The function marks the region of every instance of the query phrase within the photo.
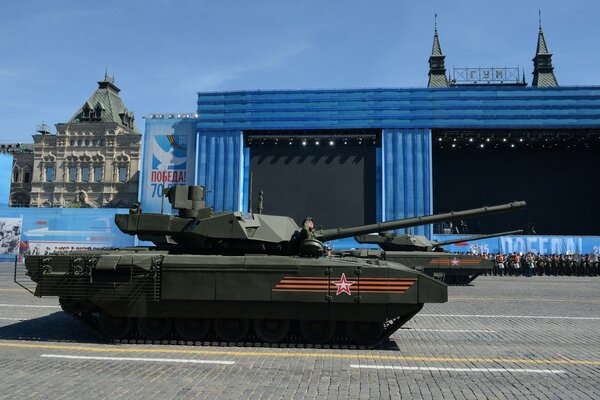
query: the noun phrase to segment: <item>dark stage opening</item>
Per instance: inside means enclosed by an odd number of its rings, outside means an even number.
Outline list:
[[[376,222],[376,148],[381,145],[378,131],[370,130],[335,130],[311,131],[268,131],[245,132],[245,145],[250,148],[250,164],[252,203],[252,209],[256,211],[259,190],[264,192],[264,214],[285,215],[292,217],[299,225],[307,215],[314,219],[317,227],[321,226],[325,228],[344,227]]]
[[[555,235],[600,235],[600,211],[597,200],[600,194],[598,152],[600,148],[600,132],[575,130],[477,131],[458,131],[440,130],[433,132],[433,177],[434,209],[436,213],[498,204],[518,200],[525,200],[528,204],[527,210],[514,213],[466,220],[469,233],[488,233],[523,228],[528,233]]]

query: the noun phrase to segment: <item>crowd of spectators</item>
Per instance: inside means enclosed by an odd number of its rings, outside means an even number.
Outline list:
[[[600,272],[599,257],[593,253],[584,255],[576,254],[563,255],[559,254],[543,255],[532,253],[520,254],[515,252],[511,254],[484,254],[483,256],[492,261],[493,267],[486,272],[487,275],[504,276],[565,276],[599,276]]]

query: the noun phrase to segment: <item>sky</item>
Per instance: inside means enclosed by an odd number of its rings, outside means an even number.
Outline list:
[[[431,53],[436,12],[439,37],[449,73],[455,67],[521,67],[530,83],[538,32],[538,10],[541,10],[542,24],[559,85],[600,85],[600,42],[597,38],[600,2],[592,0],[480,0],[476,1],[342,0],[232,0],[214,1],[192,0],[105,0],[92,2],[71,0],[0,0],[0,143],[31,142],[37,124],[66,123],[94,91],[107,70],[121,90],[121,96],[129,110],[135,112],[138,129],[144,130],[143,116],[153,113],[194,113],[198,92],[209,91],[328,88],[423,87],[427,86],[428,58]]]

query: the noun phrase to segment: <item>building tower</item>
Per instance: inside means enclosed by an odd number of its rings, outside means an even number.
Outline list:
[[[442,53],[437,30],[437,14],[435,17],[435,27],[432,54],[429,59],[429,65],[430,67],[428,75],[429,75],[428,86],[429,88],[448,87],[449,85],[448,79],[446,75],[445,62],[445,57]]]
[[[105,74],[104,79],[98,83],[98,88],[81,106],[68,122],[56,124],[56,134],[51,134],[48,129],[33,136],[34,142],[34,160],[30,207],[127,207],[137,200],[140,160],[141,135],[134,123],[134,114],[128,110],[119,95],[120,90],[114,83],[114,79]]]
[[[532,87],[557,87],[558,83],[554,73],[552,63],[552,54],[548,52],[548,51],[541,24],[541,17],[540,15],[538,39],[537,45],[536,54],[532,61],[534,65]]]

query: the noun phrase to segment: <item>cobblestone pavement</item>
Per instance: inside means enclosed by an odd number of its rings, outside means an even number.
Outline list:
[[[104,342],[89,328],[63,314],[54,298],[38,299],[12,282],[12,265],[0,262],[0,398],[39,399],[107,398],[124,399],[253,398],[276,399],[312,398],[332,399],[391,398],[424,399],[511,399],[516,397],[538,399],[599,399],[600,393],[600,278],[552,277],[481,277],[468,287],[449,287],[449,303],[428,305],[381,349],[375,350],[154,345],[111,345]]]

